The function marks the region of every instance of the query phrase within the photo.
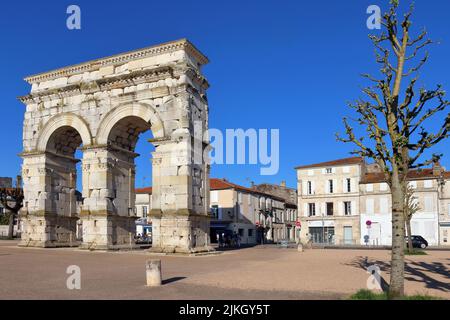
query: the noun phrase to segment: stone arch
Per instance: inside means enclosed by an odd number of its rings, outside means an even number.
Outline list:
[[[60,114],[53,117],[47,122],[41,132],[37,141],[36,150],[41,152],[45,152],[47,148],[48,143],[51,137],[55,131],[63,127],[70,127],[76,130],[81,137],[82,142],[84,146],[88,146],[92,145],[92,135],[88,126],[84,120],[80,117],[74,114],[70,113],[63,113],[65,114]]]
[[[141,103],[129,103],[115,108],[106,115],[101,122],[96,137],[96,143],[99,145],[106,145],[111,131],[118,122],[127,117],[138,117],[149,123],[150,123],[152,132],[154,138],[161,138],[165,137],[165,132],[163,123],[156,110],[151,104],[139,102]]]

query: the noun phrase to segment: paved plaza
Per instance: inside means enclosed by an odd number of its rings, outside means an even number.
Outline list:
[[[382,271],[383,282],[389,283],[388,264],[391,252],[383,250],[333,250],[313,249],[300,253],[293,249],[283,249],[272,246],[260,246],[205,256],[155,256],[144,251],[134,252],[92,252],[75,249],[54,249],[20,248],[16,247],[16,242],[0,241],[0,299],[7,299],[344,299],[361,288],[365,288],[368,277],[366,266],[378,263]],[[406,291],[409,295],[418,293],[450,298],[450,251],[429,251],[427,256],[406,257]],[[158,288],[149,288],[145,286],[145,261],[152,258],[162,259],[163,279],[163,286]],[[65,282],[69,276],[65,271],[69,265],[78,265],[81,269],[81,290],[68,290]]]

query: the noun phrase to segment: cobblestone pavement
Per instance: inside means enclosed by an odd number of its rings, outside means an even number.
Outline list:
[[[92,252],[75,249],[53,249],[17,248],[14,242],[0,241],[0,299],[343,299],[365,286],[369,275],[366,271],[366,267],[373,264],[378,264],[382,270],[383,281],[389,283],[389,275],[387,271],[390,256],[389,251],[379,250],[333,250],[313,249],[300,253],[293,249],[282,249],[272,246],[260,246],[205,256],[157,256],[144,251],[136,252]],[[406,278],[406,290],[408,294],[420,293],[450,298],[450,251],[430,251],[427,256],[415,256],[407,258]],[[145,288],[145,260],[154,258],[162,259],[163,278],[164,286],[157,288]],[[65,271],[69,265],[78,265],[81,269],[81,290],[67,290],[66,281],[69,276]]]

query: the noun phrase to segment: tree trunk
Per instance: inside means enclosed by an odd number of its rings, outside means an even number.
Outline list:
[[[12,240],[14,235],[14,218],[15,216],[13,212],[10,212],[9,215],[9,222],[8,235],[8,239]]]
[[[391,265],[390,286],[388,295],[390,299],[394,299],[399,298],[404,295],[404,267],[405,229],[404,206],[404,189],[400,180],[399,177],[398,171],[394,169],[391,188],[392,192],[392,246]]]
[[[408,252],[411,253],[413,252],[413,246],[411,236],[412,235],[411,230],[411,219],[406,218],[406,227],[408,239]]]

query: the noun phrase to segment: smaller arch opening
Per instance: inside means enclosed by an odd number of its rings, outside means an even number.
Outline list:
[[[130,116],[122,119],[117,123],[115,124],[110,133],[108,139],[108,143],[116,146],[122,149],[129,151],[134,152],[140,134],[145,132],[151,129],[151,124],[140,118],[135,116]]]
[[[76,150],[80,147],[82,143],[82,139],[80,135],[77,130],[69,126],[64,126],[55,130],[52,134],[47,144],[46,150],[53,153],[57,155],[61,155],[69,157],[74,157]]]

